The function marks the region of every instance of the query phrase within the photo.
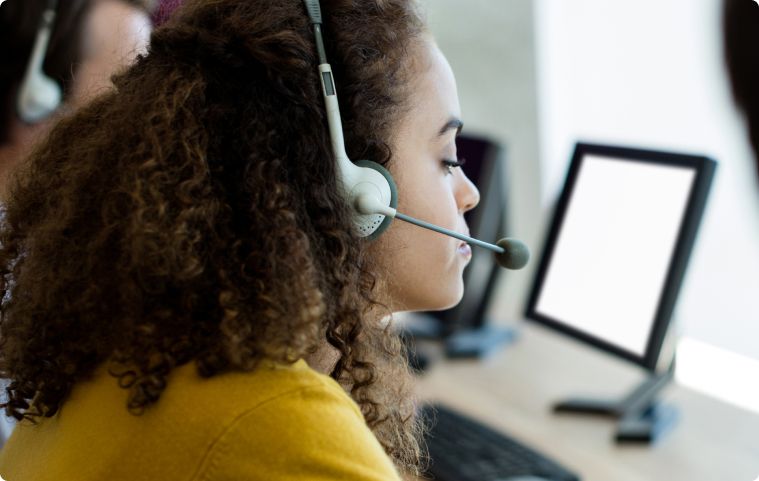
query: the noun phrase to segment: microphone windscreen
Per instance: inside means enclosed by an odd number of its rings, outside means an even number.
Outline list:
[[[530,256],[529,248],[523,243],[515,239],[503,238],[496,242],[496,245],[504,249],[504,253],[494,253],[497,262],[501,267],[513,270],[517,270],[522,268],[528,263]]]

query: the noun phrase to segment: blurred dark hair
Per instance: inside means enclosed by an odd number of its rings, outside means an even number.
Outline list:
[[[8,141],[10,125],[16,114],[16,97],[28,64],[43,12],[49,0],[6,0],[0,8],[0,46],[3,46],[0,74],[0,145]],[[81,60],[82,35],[87,17],[95,0],[59,0],[56,11],[56,19],[51,34],[48,50],[43,65],[43,71],[62,87],[64,100],[69,94],[77,67]],[[119,0],[150,11],[153,0]]]
[[[754,151],[754,157],[759,175],[759,4],[753,0],[724,0],[723,11],[724,44],[726,60],[734,98],[738,106],[744,113],[747,121],[750,140]]]
[[[139,57],[132,67],[113,77],[115,87],[59,122],[31,156],[28,165],[12,186],[0,235],[0,377],[11,379],[5,411],[17,418],[37,419],[57,413],[73,387],[105,362],[128,393],[128,409],[137,415],[159,400],[173,368],[192,362],[203,377],[254,368],[263,357],[290,364],[329,342],[340,354],[332,375],[360,406],[370,428],[401,471],[415,472],[421,452],[411,394],[411,377],[399,337],[380,318],[392,315],[380,299],[381,281],[367,241],[357,236],[351,210],[338,190],[336,166],[330,144],[318,72],[314,36],[302,0],[193,0],[185,2],[166,24],[152,33],[148,54]],[[424,32],[424,23],[412,0],[323,0],[325,42],[340,95],[347,153],[353,159],[368,158],[387,166],[393,155],[387,142],[406,105],[413,50]]]

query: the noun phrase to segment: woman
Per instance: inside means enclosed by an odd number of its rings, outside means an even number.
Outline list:
[[[327,130],[312,27],[301,0],[189,0],[152,36],[149,53],[114,81],[116,88],[57,125],[13,190],[0,236],[4,299],[0,327],[0,374],[11,380],[5,412],[22,420],[0,456],[0,475],[11,481],[27,479],[139,479],[392,480],[417,472],[420,450],[409,376],[400,342],[387,323],[393,312],[449,308],[460,300],[463,290],[461,274],[469,259],[457,240],[396,222],[374,242],[359,236],[353,226],[352,209],[338,192],[336,168]],[[339,91],[347,152],[351,159],[371,159],[387,167],[398,183],[398,210],[466,234],[463,213],[477,205],[479,194],[455,161],[460,111],[452,71],[427,31],[414,3],[408,0],[331,0],[323,2],[325,44]]]

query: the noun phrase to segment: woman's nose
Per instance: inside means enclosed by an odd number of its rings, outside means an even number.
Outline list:
[[[457,195],[457,203],[462,214],[472,209],[477,206],[480,200],[480,195],[479,191],[472,181],[470,180],[462,170],[461,173],[461,180]]]

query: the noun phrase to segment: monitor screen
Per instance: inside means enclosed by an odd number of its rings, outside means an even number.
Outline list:
[[[649,164],[587,154],[583,160],[537,304],[537,311],[641,356],[645,351],[661,293],[696,173],[693,168]]]
[[[678,255],[687,258],[696,228],[684,229],[684,225],[695,223],[688,214],[697,209],[696,224],[702,212],[693,205],[701,196],[694,195],[704,165],[703,158],[669,159],[665,156],[648,156],[645,151],[609,150],[579,143],[546,246],[528,312],[528,317],[546,320],[549,324],[640,361],[648,355],[654,330],[662,317],[663,296],[675,282],[672,297],[676,294],[683,273],[673,276],[673,266],[677,266]]]

